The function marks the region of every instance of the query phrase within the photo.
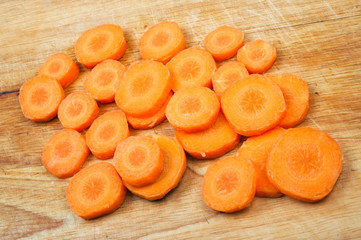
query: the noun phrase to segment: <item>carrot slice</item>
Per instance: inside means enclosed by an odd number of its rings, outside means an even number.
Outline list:
[[[132,136],[119,143],[116,150],[114,157],[114,163],[117,170],[123,181],[135,187],[143,187],[155,182],[162,172],[163,168],[163,155],[160,148],[155,140],[151,138],[147,137],[137,136]]]
[[[43,122],[48,121],[52,119],[56,116],[58,112],[58,108],[61,102],[64,98],[64,91],[58,81],[47,76],[41,75],[33,78],[27,81],[20,89],[19,100],[22,111],[25,117],[33,121],[38,122]]]
[[[293,129],[288,129],[284,135],[279,140],[274,147],[268,159],[267,172],[270,181],[283,193],[291,197],[301,200],[311,202],[319,201],[328,195],[332,190],[339,176],[342,169],[342,152],[340,147],[336,141],[327,134],[319,130],[308,128],[295,128]]]
[[[206,129],[210,127],[216,119],[220,108],[220,104],[215,93],[208,88],[204,87],[193,87],[191,88],[184,88],[176,92],[169,102],[166,109],[166,116],[171,125],[177,130],[188,132],[192,132],[201,131]]]
[[[85,139],[80,133],[74,130],[70,129],[63,129],[52,136],[44,147],[42,157],[42,162],[47,171],[59,178],[67,178],[72,176],[80,170],[89,154],[89,150],[86,144]]]
[[[285,100],[287,108],[286,113],[284,117],[280,122],[279,126],[286,128],[294,127],[302,122],[306,118],[309,108],[309,90],[306,82],[301,78],[297,76],[290,74],[286,74],[282,75],[271,75],[265,76],[273,81],[279,86],[283,93]]]
[[[168,103],[173,95],[173,94],[174,93],[170,92],[165,102],[157,112],[153,115],[149,117],[141,118],[133,117],[129,115],[127,117],[128,123],[135,129],[149,129],[154,127],[158,125],[164,120],[166,119],[165,111]]]
[[[249,74],[243,63],[233,61],[225,64],[220,67],[213,76],[212,79],[213,89],[219,97],[222,95],[225,90],[235,82],[243,79],[249,76]]]
[[[276,48],[268,43],[262,40],[258,40],[246,43],[243,47],[238,50],[237,56],[237,60],[245,64],[247,70],[251,73],[263,73],[267,71],[273,64],[277,57]]]
[[[62,86],[64,88],[66,87],[76,80],[79,74],[79,67],[70,56],[64,53],[57,53],[53,55],[42,65],[40,69],[39,74],[48,76],[48,77],[56,79]]]
[[[175,130],[175,135],[178,140],[186,151],[192,156],[199,159],[204,159],[215,158],[221,156],[227,152],[231,150],[238,144],[240,140],[240,136],[236,133],[233,130],[229,125],[222,112],[220,112],[215,122],[207,129],[203,131],[192,133],[188,133],[180,131]]]
[[[97,104],[95,100],[88,94],[83,92],[75,92],[68,95],[61,103],[59,107],[58,117],[63,126],[66,128],[74,129],[80,132],[90,126],[99,113],[99,109]]]
[[[163,170],[161,174],[157,180],[153,183],[144,187],[134,187],[127,183],[125,185],[132,193],[146,199],[151,200],[155,200],[163,198],[166,194],[177,186],[181,179],[186,168],[186,157],[184,151],[182,147],[176,139],[167,136],[159,135],[153,135],[152,138],[156,141],[162,152],[164,159],[163,166]]]
[[[172,74],[174,78],[173,91],[175,92],[185,87],[211,87],[212,83],[211,78],[216,70],[216,64],[211,54],[203,49],[199,48],[192,47],[184,50],[180,52],[167,63],[167,66]]]
[[[83,83],[86,90],[94,99],[102,103],[114,102],[115,98],[115,93],[121,79],[126,69],[123,64],[115,60],[110,59],[102,62],[97,65],[93,68],[88,76]]]
[[[176,22],[162,22],[153,26],[146,31],[141,38],[139,44],[139,48],[141,56],[146,60],[152,60],[161,62],[165,64],[178,53],[184,49],[186,44],[184,36],[182,31]]]
[[[285,101],[281,90],[275,83],[261,75],[253,74],[241,81],[236,82],[227,89],[222,96],[221,101],[222,109],[227,119],[236,132],[242,135],[247,136],[259,135],[277,126],[283,117],[286,111]]]
[[[236,28],[231,27],[227,26],[222,26],[209,33],[206,37],[204,41],[204,45],[206,50],[211,53],[216,61],[222,61],[230,58],[234,56],[237,52],[239,48],[243,46],[244,40],[244,35],[242,31]]]
[[[86,142],[92,153],[96,158],[103,160],[113,157],[115,151],[118,143],[123,140],[129,136],[129,131],[127,122],[125,114],[119,110],[114,110],[106,113],[94,120],[94,121],[88,130],[86,134]]]
[[[121,27],[117,25],[111,24],[105,24],[90,29],[84,32],[79,38],[76,42],[75,47],[75,52],[77,60],[83,65],[88,68],[92,68],[99,63],[107,59],[112,59],[117,60],[121,58],[124,54],[126,49],[126,43],[123,31]]]
[[[66,199],[73,212],[77,215],[85,219],[92,219],[115,211],[123,202],[126,195],[126,190],[121,179],[113,165],[107,162],[99,162],[84,168],[73,177],[66,190]]]
[[[202,197],[205,203],[211,208],[217,211],[228,212],[228,213],[238,211],[246,207],[253,199],[255,195],[256,183],[256,173],[254,167],[251,162],[245,159],[240,159],[233,157],[224,158],[217,161],[208,168],[203,179],[202,188]]]
[[[256,192],[256,196],[267,197],[278,197],[283,194],[269,181],[267,174],[266,167],[267,160],[272,149],[275,144],[280,137],[284,134],[286,130],[279,127],[277,127],[261,135],[248,138],[242,145],[239,149],[237,153],[237,157],[248,160],[252,161],[255,167],[257,175]]]
[[[136,117],[148,117],[156,113],[164,103],[171,90],[172,80],[169,70],[161,63],[154,61],[146,60],[134,64],[126,71],[120,83],[115,97],[116,103],[126,114]]]

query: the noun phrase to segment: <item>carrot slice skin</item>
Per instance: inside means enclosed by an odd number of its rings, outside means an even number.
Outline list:
[[[251,203],[255,195],[256,183],[256,173],[254,167],[250,161],[244,159],[240,159],[232,157],[224,158],[217,161],[208,168],[203,179],[202,188],[202,197],[205,203],[211,208],[217,211],[225,212],[229,213],[238,211],[244,208]]]
[[[61,84],[63,88],[65,88],[69,85],[76,80],[79,74],[79,67],[70,56],[64,53],[56,53],[47,59],[40,69],[39,74],[40,75],[45,75],[51,78],[55,79]]]
[[[66,199],[73,212],[77,215],[85,219],[92,219],[115,211],[123,202],[126,195],[126,190],[121,179],[113,165],[107,162],[99,162],[84,168],[73,177],[66,190]]]
[[[259,135],[277,126],[284,116],[286,109],[285,101],[281,90],[275,83],[261,75],[255,74],[246,78],[231,85],[224,93],[221,98],[221,103],[223,112],[228,121],[235,131],[241,135],[250,136]]]
[[[229,125],[222,112],[220,112],[217,118],[210,128],[203,131],[192,133],[188,133],[180,131],[175,130],[175,135],[178,140],[181,144],[187,153],[194,157],[198,159],[206,159],[215,158],[221,156],[227,152],[233,149],[240,141],[240,137]]]
[[[31,79],[24,83],[20,89],[19,98],[20,105],[23,113],[25,117],[33,121],[38,122],[44,122],[49,121],[55,117],[58,112],[58,108],[61,102],[64,98],[64,91],[60,84],[56,80],[43,75],[39,75]]]
[[[86,134],[86,142],[92,153],[96,158],[103,160],[113,157],[117,144],[129,136],[129,130],[125,114],[119,110],[114,110],[106,113],[94,120],[94,121],[88,130]]]
[[[327,134],[319,130],[308,128],[295,128],[293,129],[288,129],[284,135],[279,140],[274,147],[269,157],[267,167],[267,172],[269,179],[280,191],[289,196],[301,200],[311,202],[319,201],[328,195],[332,190],[339,176],[342,169],[342,150],[336,141]]]
[[[76,42],[75,47],[75,52],[77,60],[84,66],[88,68],[91,68],[95,66],[99,63],[107,59],[111,59],[116,60],[120,59],[124,55],[126,48],[126,43],[123,31],[121,27],[117,25],[111,24],[105,24],[89,29],[82,34]]]
[[[216,70],[216,64],[211,54],[204,49],[192,47],[184,50],[180,52],[168,62],[166,66],[167,66],[172,74],[174,79],[174,83],[172,88],[174,92],[175,92],[185,87],[212,87],[212,82],[211,80],[212,76]]]
[[[222,26],[209,33],[206,37],[204,41],[204,45],[206,50],[211,53],[216,61],[222,61],[230,58],[237,54],[238,49],[243,46],[244,40],[244,35],[242,31],[236,28],[231,27],[227,26]]]
[[[143,59],[148,60],[152,60],[161,62],[164,64],[168,62],[171,58],[184,49],[186,44],[184,36],[182,31],[176,22],[162,22],[153,26],[146,31],[143,35],[140,40],[139,47],[140,53]]]
[[[152,135],[151,137],[156,141],[160,148],[163,154],[164,160],[163,170],[161,174],[157,180],[153,183],[144,187],[137,188],[129,184],[125,183],[125,186],[134,194],[146,199],[151,200],[155,200],[163,198],[166,194],[177,186],[181,179],[183,175],[186,168],[186,157],[184,151],[182,147],[176,139],[167,136],[161,135]]]

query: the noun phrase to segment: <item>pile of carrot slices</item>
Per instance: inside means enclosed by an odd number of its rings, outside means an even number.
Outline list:
[[[92,68],[83,84],[85,90],[71,93],[65,97],[64,89],[79,77],[79,66],[71,57],[63,53],[54,54],[40,67],[39,75],[29,80],[21,87],[19,97],[20,105],[25,117],[36,122],[46,122],[57,116],[64,129],[54,134],[45,146],[42,155],[42,162],[47,171],[59,178],[72,178],[66,190],[66,198],[73,212],[84,219],[92,219],[115,211],[124,201],[127,189],[134,194],[149,200],[161,199],[178,185],[186,169],[186,153],[198,159],[217,159],[240,144],[241,136],[248,137],[238,149],[236,156],[216,160],[207,170],[202,183],[202,197],[206,205],[215,210],[223,212],[235,212],[247,207],[255,197],[279,197],[284,194],[300,200],[312,202],[319,201],[331,192],[340,174],[342,167],[342,151],[336,141],[320,130],[295,126],[303,122],[309,110],[309,90],[306,82],[300,77],[292,74],[274,75],[263,75],[274,63],[277,57],[276,48],[266,41],[258,40],[244,44],[244,32],[233,27],[225,26],[217,28],[205,37],[203,49],[199,47],[186,47],[186,41],[180,27],[174,22],[162,22],[149,28],[140,39],[139,50],[143,59],[126,67],[118,61],[125,53],[127,46],[122,27],[112,24],[101,25],[88,30],[80,36],[75,45],[75,54],[78,62],[87,68]],[[174,127],[175,138],[163,135],[139,136],[129,136],[129,125],[135,129],[151,129],[166,119]],[[100,116],[98,102],[105,104],[115,102],[120,109],[106,112]],[[99,160],[107,160],[82,168],[90,152]],[[237,61],[229,60],[217,69],[217,63],[235,56]]]

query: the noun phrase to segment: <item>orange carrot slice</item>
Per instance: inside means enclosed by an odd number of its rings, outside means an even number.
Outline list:
[[[99,113],[99,109],[97,104],[95,100],[88,94],[83,92],[75,92],[68,95],[60,104],[59,109],[58,117],[60,121],[64,127],[76,130],[80,132],[90,126]]]
[[[126,43],[123,31],[121,27],[117,25],[111,24],[105,24],[90,29],[84,32],[79,38],[76,42],[75,47],[75,52],[77,60],[83,65],[88,68],[91,68],[95,66],[99,63],[107,59],[112,59],[117,60],[123,56],[125,52],[126,48]]]
[[[166,194],[177,186],[181,179],[186,168],[186,159],[184,151],[182,147],[176,139],[167,136],[159,135],[153,135],[152,138],[156,141],[162,152],[164,159],[163,166],[163,170],[161,174],[155,182],[151,184],[144,187],[134,187],[129,184],[125,183],[125,186],[134,194],[146,199],[151,200],[155,200],[163,198]]]
[[[285,101],[281,90],[274,82],[260,75],[255,74],[233,84],[223,93],[221,100],[222,109],[227,119],[236,132],[242,135],[247,136],[259,135],[277,126],[283,117],[286,111]]]
[[[301,200],[311,202],[319,201],[328,195],[332,190],[339,176],[342,169],[342,152],[340,147],[336,141],[327,134],[319,130],[308,128],[295,128],[293,129],[288,129],[284,135],[278,141],[271,152],[268,160],[267,171],[270,181],[283,193],[291,197]]]
[[[211,78],[216,70],[216,64],[211,54],[203,49],[197,48],[192,47],[184,50],[179,53],[168,62],[167,65],[174,78],[173,91],[175,92],[185,87],[211,87],[212,83]]]
[[[33,121],[38,122],[43,122],[48,121],[54,118],[57,114],[59,105],[64,98],[64,91],[60,84],[56,80],[46,76],[41,75],[33,78],[29,80],[21,87],[19,96],[19,100],[22,111],[25,117]]]
[[[251,73],[263,73],[267,71],[273,64],[277,57],[276,48],[268,43],[262,40],[258,40],[246,43],[243,47],[238,50],[237,56],[237,60],[245,64],[247,70]]]
[[[85,219],[92,219],[115,211],[123,202],[126,195],[126,190],[121,179],[113,165],[107,162],[99,162],[101,163],[96,163],[83,169],[74,176],[71,181],[66,190],[66,199],[73,212],[77,215]]]
[[[152,60],[161,62],[165,64],[173,57],[182,50],[184,49],[186,44],[182,31],[176,22],[162,22],[153,26],[146,31],[141,38],[139,44],[139,48],[141,56],[146,60]]]
[[[256,183],[256,175],[254,167],[251,162],[245,159],[240,159],[232,157],[224,158],[217,161],[208,168],[203,179],[202,190],[202,197],[205,203],[211,208],[217,211],[228,212],[228,213],[238,211],[246,207],[253,199],[255,195]]]

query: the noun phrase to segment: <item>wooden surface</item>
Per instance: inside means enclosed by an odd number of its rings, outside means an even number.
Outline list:
[[[289,1],[279,0],[257,1],[174,1],[170,0],[138,1],[19,1],[0,1],[0,212],[0,239],[30,238],[35,239],[104,239],[236,239],[350,239],[361,238],[361,63],[361,1]],[[269,42],[277,48],[278,58],[268,73],[293,73],[301,76],[309,83],[311,106],[307,119],[301,126],[310,126],[327,132],[338,141],[344,151],[343,171],[332,193],[324,200],[315,204],[305,203],[286,197],[275,199],[256,198],[247,209],[234,214],[218,213],[208,208],[201,199],[201,187],[202,177],[207,167],[213,161],[198,161],[188,157],[188,167],[179,186],[162,200],[150,202],[129,193],[121,207],[115,213],[90,221],[83,220],[72,213],[65,200],[65,190],[69,180],[60,180],[46,172],[40,161],[42,149],[51,135],[63,128],[57,118],[48,123],[33,123],[23,117],[18,102],[18,92],[21,85],[28,79],[36,75],[41,64],[51,55],[58,52],[66,52],[74,58],[73,45],[82,32],[92,27],[105,23],[119,24],[124,30],[128,44],[127,52],[120,61],[126,65],[140,59],[137,45],[141,36],[151,25],[165,20],[177,21],[183,30],[188,46],[203,46],[203,40],[207,33],[221,25],[229,25],[244,30],[246,42],[260,38]],[[167,121],[154,129],[147,131],[131,131],[131,135],[162,134],[173,136],[173,130]],[[77,90],[85,91],[81,83],[89,71],[82,67],[79,79],[66,89],[66,94]],[[101,113],[116,108],[115,104],[100,105]],[[92,155],[85,165],[93,164],[96,160]]]

